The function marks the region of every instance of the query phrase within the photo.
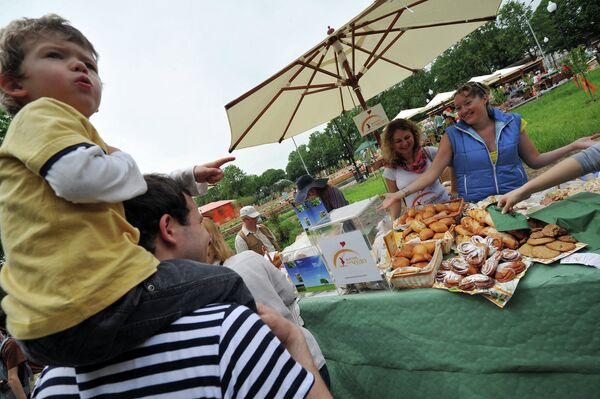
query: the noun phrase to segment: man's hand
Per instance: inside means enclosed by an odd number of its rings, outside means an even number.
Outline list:
[[[194,178],[197,183],[207,183],[214,184],[220,181],[223,177],[223,171],[220,169],[222,165],[228,162],[235,160],[235,157],[231,156],[232,157],[226,157],[207,163],[203,165],[196,165],[194,168]]]
[[[520,188],[512,191],[504,195],[499,198],[497,206],[502,209],[502,213],[505,214],[512,211],[512,208],[518,203],[528,198],[529,196],[525,191]]]

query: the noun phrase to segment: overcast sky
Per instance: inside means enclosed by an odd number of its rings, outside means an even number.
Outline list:
[[[327,25],[338,28],[369,5],[372,0],[217,0],[85,0],[0,0],[0,25],[4,26],[13,19],[23,17],[36,17],[49,13],[56,13],[69,20],[89,38],[100,55],[99,68],[104,87],[101,110],[90,119],[107,143],[132,154],[143,172],[165,172],[225,156],[230,143],[230,133],[224,105],[271,76],[326,37]],[[233,151],[237,165],[247,173],[258,174],[269,168],[285,168],[289,154],[294,148],[291,139],[280,143]],[[309,133],[296,136],[297,145],[308,142]]]

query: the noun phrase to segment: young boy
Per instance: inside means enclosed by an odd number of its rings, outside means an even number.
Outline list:
[[[122,201],[145,192],[146,184],[133,159],[125,153],[104,143],[88,119],[99,108],[102,88],[96,63],[97,55],[92,45],[80,32],[59,16],[49,15],[40,18],[15,20],[0,32],[0,102],[14,117],[0,150],[0,229],[7,262],[0,275],[0,282],[7,294],[2,302],[9,330],[31,358],[42,364],[72,366],[96,363],[109,359],[138,344],[181,316],[210,303],[233,302],[254,307],[253,300],[239,276],[227,269],[208,266],[185,260],[159,261],[138,245],[139,231],[126,222]],[[192,194],[199,194],[195,182],[217,182],[222,176],[221,165],[234,158],[226,158],[183,172],[180,178],[188,181]]]

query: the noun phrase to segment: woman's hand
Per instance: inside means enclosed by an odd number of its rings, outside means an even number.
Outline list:
[[[392,193],[385,193],[380,197],[384,200],[383,201],[380,207],[382,209],[386,209],[390,207],[397,202],[402,200],[405,196],[405,191],[403,190],[399,190],[399,191]]]
[[[596,144],[597,144],[596,139],[600,137],[600,133],[598,133],[593,135],[585,137],[580,138],[576,140],[572,143],[573,149],[574,150],[583,150],[588,148]]]
[[[505,214],[512,211],[512,208],[518,203],[530,197],[530,195],[521,187],[510,192],[500,197],[497,206],[502,209],[502,213]]]

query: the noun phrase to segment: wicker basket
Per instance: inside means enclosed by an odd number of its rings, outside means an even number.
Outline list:
[[[443,257],[441,242],[437,241],[435,250],[432,259],[426,267],[415,273],[406,274],[393,271],[387,273],[386,278],[392,287],[397,288],[419,288],[432,287],[437,273]]]

